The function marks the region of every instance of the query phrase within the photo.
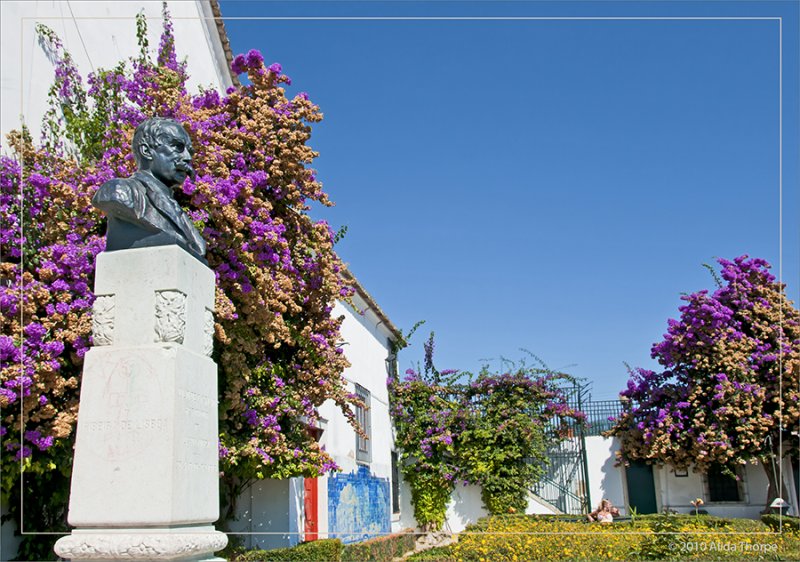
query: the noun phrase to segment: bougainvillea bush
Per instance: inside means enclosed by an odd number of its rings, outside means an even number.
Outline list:
[[[705,290],[682,297],[686,304],[680,307],[680,320],[670,320],[664,340],[652,346],[652,355],[665,370],[633,369],[627,387],[621,394],[625,408],[611,432],[621,438],[621,460],[643,459],[704,472],[715,464],[734,474],[737,465],[757,460],[764,468],[770,483],[768,504],[779,494],[772,466],[784,454],[795,451],[800,411],[798,402],[800,383],[800,313],[785,296],[783,287],[769,271],[769,264],[761,259],[742,256],[732,260],[720,259],[721,277],[713,294]]]
[[[433,363],[434,340],[432,335],[425,345],[424,368],[418,372],[409,368],[404,379],[389,378],[391,410],[396,430],[396,445],[400,449],[401,471],[411,490],[415,518],[420,525],[431,530],[440,528],[445,519],[446,506],[455,485],[472,483],[481,486],[483,504],[493,514],[523,512],[527,505],[529,488],[542,476],[548,444],[567,435],[557,428],[584,421],[585,415],[569,406],[558,384],[574,380],[569,376],[523,365],[512,373],[494,374],[485,367],[476,377],[450,370],[437,371]]]
[[[220,91],[186,92],[186,64],[176,61],[172,29],[167,12],[156,60],[150,59],[144,17],[137,18],[140,54],[112,69],[90,74],[86,88],[68,53],[50,30],[40,26],[39,32],[58,64],[41,140],[35,142],[24,129],[9,136],[13,154],[0,158],[0,254],[2,333],[0,341],[3,465],[2,489],[15,513],[20,500],[19,478],[24,468],[26,531],[51,531],[62,528],[78,403],[82,358],[91,344],[91,315],[94,260],[104,248],[104,217],[89,204],[95,189],[111,178],[130,175],[136,167],[129,147],[135,127],[148,116],[165,116],[181,121],[193,140],[196,175],[176,196],[208,243],[208,261],[216,276],[215,358],[220,368],[220,460],[229,501],[252,479],[321,474],[337,467],[306,430],[318,418],[316,407],[328,399],[335,401],[355,426],[351,406],[359,400],[347,392],[341,373],[348,364],[340,344],[340,319],[330,316],[335,299],[348,299],[354,291],[342,280],[343,265],[333,249],[335,235],[325,222],[312,222],[307,212],[311,203],[331,205],[309,165],[317,155],[308,145],[312,125],[323,117],[304,92],[288,100],[284,87],[291,82],[278,64],[267,65],[256,50],[234,58],[233,73],[247,75],[249,84]]]

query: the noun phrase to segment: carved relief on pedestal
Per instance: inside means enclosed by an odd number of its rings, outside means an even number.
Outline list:
[[[215,324],[214,321],[213,312],[208,309],[204,309],[204,327],[203,350],[204,354],[210,357],[213,351],[213,344]]]
[[[115,310],[115,302],[114,295],[100,295],[95,298],[93,305],[92,322],[92,328],[93,344],[96,346],[112,345],[114,340]]]
[[[110,533],[106,534],[98,533],[65,536],[58,540],[55,546],[56,553],[63,558],[87,560],[170,560],[210,553],[224,548],[228,542],[226,534],[212,530],[207,532],[149,534],[129,532]]]
[[[182,344],[184,341],[186,318],[186,295],[180,291],[172,290],[166,290],[162,291],[156,291],[155,308],[155,342],[173,342]]]

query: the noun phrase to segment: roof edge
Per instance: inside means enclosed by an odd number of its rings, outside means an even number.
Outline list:
[[[404,341],[402,333],[391,321],[348,268],[345,268],[342,272],[343,279],[352,286],[356,292],[365,302],[370,309],[374,312],[381,322],[388,330],[393,337],[395,342],[400,342]]]
[[[233,61],[233,54],[225,28],[224,22],[218,0],[207,0],[212,12],[216,27],[224,54],[227,61],[227,71],[230,77],[232,84],[237,87],[242,85],[237,75],[231,71],[231,65]]]

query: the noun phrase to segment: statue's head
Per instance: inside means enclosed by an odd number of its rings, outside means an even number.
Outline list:
[[[191,164],[193,152],[191,140],[182,125],[175,120],[156,117],[145,120],[137,127],[134,134],[132,145],[135,158],[139,169],[150,173],[167,186],[174,188],[180,186],[188,176],[194,177],[194,171]]]

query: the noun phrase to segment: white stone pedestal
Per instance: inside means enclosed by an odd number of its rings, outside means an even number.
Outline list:
[[[227,537],[210,525],[219,518],[218,426],[217,419],[217,369],[210,357],[213,345],[214,272],[176,245],[100,253],[97,258],[93,326],[94,347],[85,355],[68,518],[75,531],[55,543],[58,556],[74,560],[206,560],[227,544]]]

